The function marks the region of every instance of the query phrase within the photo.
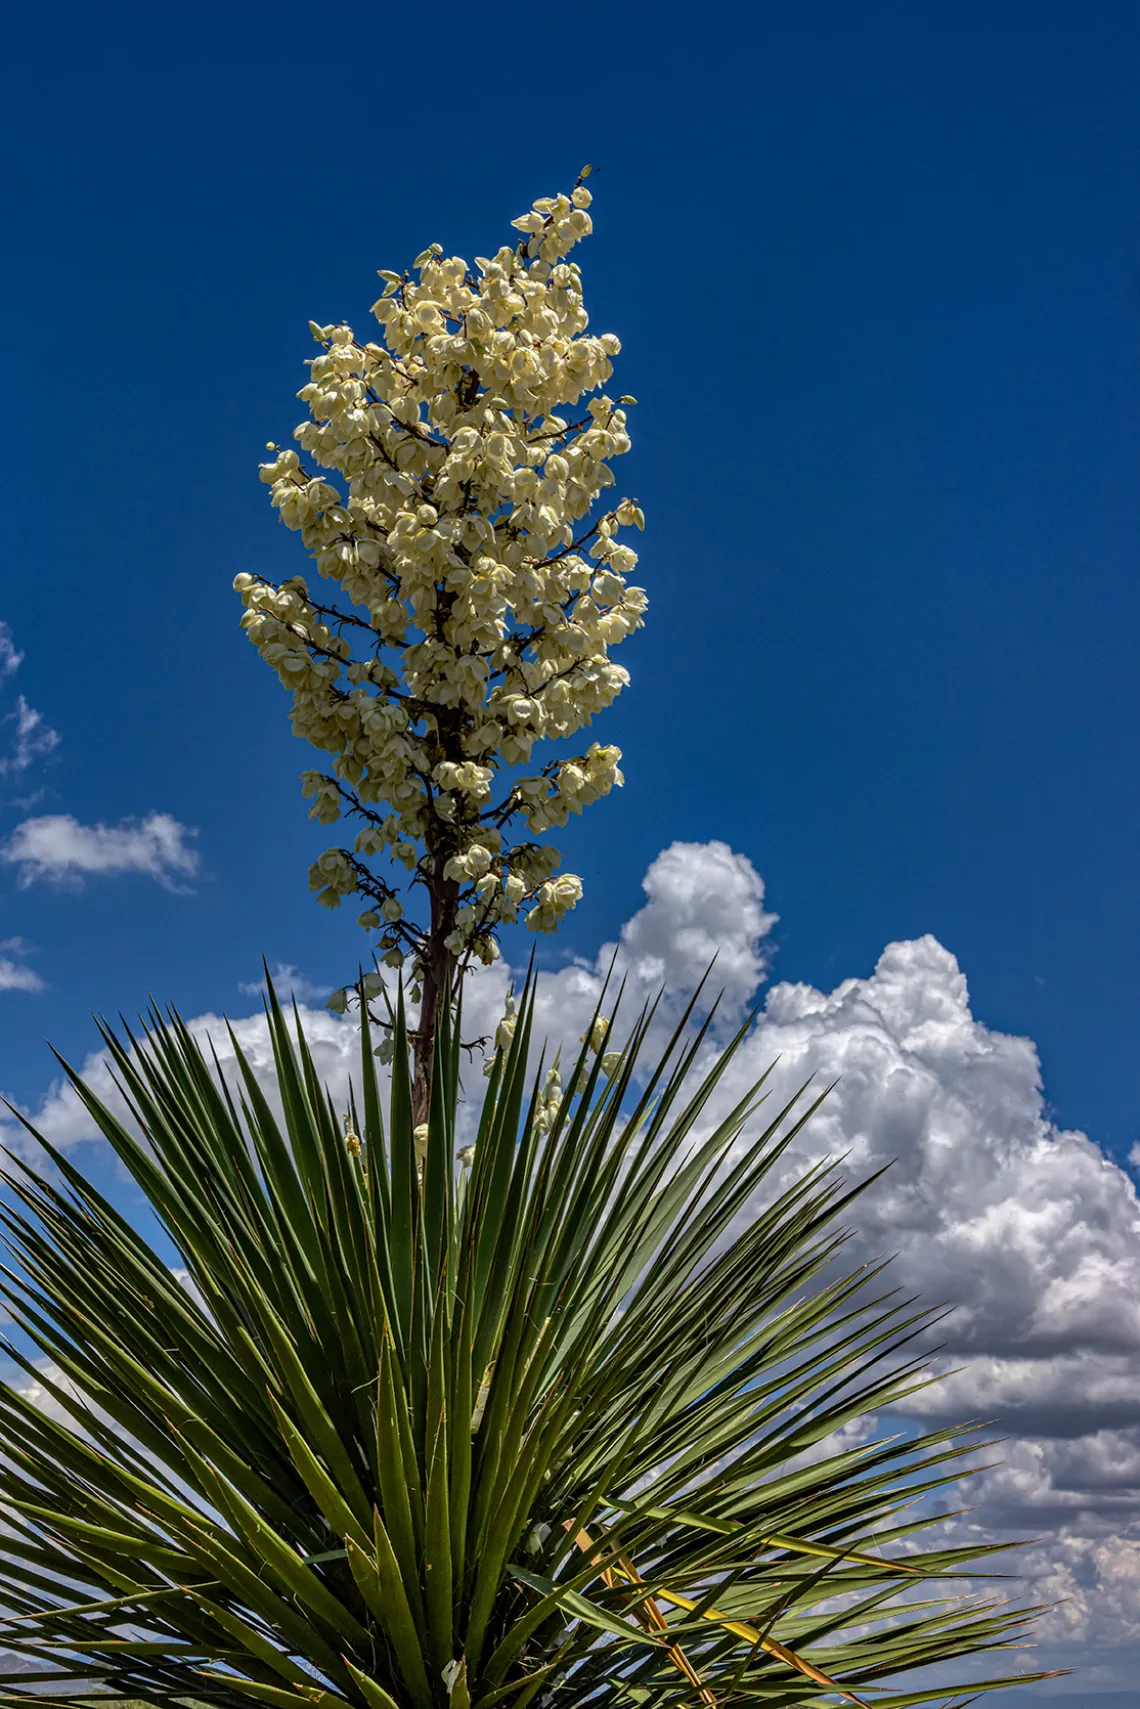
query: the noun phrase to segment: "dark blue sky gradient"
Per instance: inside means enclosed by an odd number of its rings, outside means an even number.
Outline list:
[[[237,633],[233,573],[303,569],[300,544],[276,525],[255,472],[265,439],[285,439],[298,418],[309,317],[365,324],[377,266],[401,266],[432,239],[465,256],[494,250],[514,215],[594,161],[597,235],[581,253],[594,322],[626,343],[615,383],[640,398],[623,484],[645,507],[649,627],[622,652],[634,684],[597,733],[626,749],[627,790],[588,815],[563,844],[588,893],[556,949],[591,951],[636,907],[644,867],[669,840],[722,837],[756,862],[781,919],[775,975],[825,985],[868,972],[886,941],[931,931],[959,956],[980,1020],[1037,1039],[1055,1115],[1123,1154],[1140,1134],[1138,451],[1140,428],[1140,11],[1133,5],[840,6],[304,7],[26,7],[10,26],[3,96],[7,190],[4,616],[26,655],[18,686],[63,736],[35,809],[109,821],[159,808],[198,828],[204,875],[192,897],[121,879],[71,895],[0,889],[0,935],[33,939],[46,995],[4,994],[0,1083],[30,1099],[50,1078],[42,1033],[80,1055],[92,1044],[87,1008],[134,1008],[151,988],[189,1012],[250,1006],[236,991],[263,952],[339,983],[358,950],[350,912],[334,920],[307,899],[304,866],[324,840],[305,821],[282,693]],[[6,786],[0,834],[24,814]]]

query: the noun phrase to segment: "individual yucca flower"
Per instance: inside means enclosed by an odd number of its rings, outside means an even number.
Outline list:
[[[7,1676],[11,1695],[29,1694],[46,1659],[78,1695],[303,1709],[316,1702],[365,1709],[521,1709],[527,1704],[918,1703],[945,1696],[897,1676],[1015,1641],[1027,1612],[955,1594],[993,1551],[924,1545],[920,1496],[957,1478],[969,1443],[958,1430],[828,1450],[831,1433],[876,1410],[897,1410],[924,1375],[903,1350],[924,1320],[877,1291],[874,1268],[837,1278],[835,1217],[850,1198],[827,1166],[781,1192],[767,1184],[804,1118],[790,1106],[757,1125],[758,1089],[703,1138],[697,1137],[732,1051],[694,1088],[689,1075],[705,1034],[683,1022],[664,1060],[633,1078],[649,1017],[608,1074],[586,1040],[553,1108],[528,1073],[534,994],[528,990],[486,1082],[475,1141],[456,1157],[460,1051],[448,1013],[435,1059],[428,1144],[415,1132],[407,1026],[399,999],[386,1118],[363,1003],[358,1085],[345,1125],[321,1087],[299,1023],[293,1035],[270,989],[269,1015],[283,1125],[234,1041],[239,1085],[228,1089],[179,1019],[153,1017],[143,1040],[104,1034],[138,1131],[130,1131],[74,1076],[79,1094],[179,1251],[188,1287],[62,1154],[41,1140],[59,1185],[13,1159],[7,1178],[16,1202],[0,1210],[15,1264],[1,1291],[41,1360],[9,1347],[42,1396],[0,1386],[0,1469],[6,1614],[0,1642],[26,1656],[30,1671]]]

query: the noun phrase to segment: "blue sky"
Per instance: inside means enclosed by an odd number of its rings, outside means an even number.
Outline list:
[[[813,7],[577,8],[574,17],[506,5],[486,22],[442,9],[433,47],[418,25],[346,3],[319,18],[288,5],[26,10],[11,27],[6,82],[8,205],[5,618],[24,657],[18,688],[62,738],[35,778],[37,809],[108,822],[161,809],[197,830],[202,873],[192,898],[128,880],[69,895],[5,889],[0,934],[28,938],[49,992],[4,1002],[14,1090],[34,1091],[43,1033],[78,1049],[87,1006],[132,1007],[148,987],[191,1007],[221,1004],[264,952],[334,981],[353,942],[303,895],[310,832],[293,792],[299,762],[273,682],[240,642],[230,581],[238,569],[295,570],[297,542],[274,524],[255,470],[264,441],[293,427],[309,316],[364,318],[376,266],[401,264],[432,238],[468,255],[499,239],[510,216],[596,160],[597,236],[583,257],[595,321],[623,336],[622,384],[640,399],[626,479],[645,507],[650,626],[626,652],[635,682],[604,730],[627,751],[625,795],[588,816],[572,846],[589,888],[565,946],[593,945],[630,912],[647,861],[672,837],[722,836],[755,859],[780,917],[778,973],[819,982],[868,969],[884,940],[931,930],[960,956],[987,1021],[1037,1038],[1056,1111],[1122,1154],[1137,1137],[1137,996],[1137,446],[1140,424],[1140,114],[1134,98],[1140,16],[1126,5],[929,9]]]
[[[9,25],[3,95],[10,263],[4,275],[6,544],[0,615],[23,662],[0,678],[0,845],[28,818],[65,814],[87,827],[168,815],[187,835],[150,821],[154,871],[20,887],[18,864],[0,863],[0,955],[36,973],[43,990],[1,989],[0,1089],[34,1105],[52,1078],[43,1035],[79,1059],[93,1046],[88,1010],[131,1011],[151,992],[190,1013],[250,1008],[260,957],[298,967],[316,986],[342,983],[360,951],[351,923],[311,904],[304,869],[325,839],[306,822],[281,690],[238,633],[235,572],[296,573],[300,544],[276,524],[255,471],[266,439],[289,436],[313,318],[364,323],[377,267],[401,267],[432,240],[468,256],[502,240],[510,218],[594,161],[596,235],[581,255],[594,325],[622,336],[620,386],[640,399],[622,483],[644,506],[648,628],[622,651],[634,683],[596,733],[623,746],[627,785],[563,839],[587,896],[549,955],[594,954],[638,909],[644,872],[668,843],[723,840],[764,874],[774,977],[819,988],[870,976],[884,944],[932,933],[967,973],[973,1015],[993,1030],[1036,1040],[1050,1112],[1122,1163],[1140,1134],[1138,527],[1140,523],[1140,13],[1130,4],[597,6],[389,11],[341,0],[322,10],[282,4],[25,9]],[[20,756],[19,696],[42,720]]]

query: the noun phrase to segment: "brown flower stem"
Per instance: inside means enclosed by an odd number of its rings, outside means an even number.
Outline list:
[[[413,1123],[418,1126],[428,1120],[436,1035],[438,1031],[441,1006],[453,1000],[457,973],[456,958],[447,941],[455,931],[459,894],[459,883],[442,875],[447,853],[438,850],[433,861],[432,881],[429,886],[431,917],[422,960],[422,998],[418,1026],[413,1036]]]

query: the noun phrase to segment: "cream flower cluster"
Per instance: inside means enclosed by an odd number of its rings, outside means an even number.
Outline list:
[[[573,738],[613,701],[629,678],[609,652],[644,621],[646,594],[627,580],[638,559],[621,532],[644,524],[636,503],[599,504],[614,482],[610,462],[629,449],[625,399],[604,394],[619,340],[590,334],[573,247],[591,231],[589,192],[580,179],[571,194],[539,200],[515,225],[522,240],[470,265],[432,245],[406,274],[382,273],[384,291],[374,307],[383,342],[361,342],[347,325],[311,326],[321,348],[300,395],[312,416],[295,431],[300,450],[276,448],[260,472],[283,522],[300,534],[330,594],[295,576],[277,585],[252,574],[236,577],[248,635],[291,693],[293,731],[332,758],[328,770],[303,775],[312,817],[328,825],[347,813],[363,823],[351,847],[330,848],[311,868],[310,883],[328,907],[359,891],[370,900],[361,923],[380,932],[380,950],[392,966],[422,949],[427,929],[410,922],[392,885],[367,864],[386,853],[449,906],[449,953],[493,960],[497,926],[524,916],[531,929],[551,932],[582,894],[578,878],[558,872],[558,851],[532,840],[622,783],[619,749],[597,744],[523,777],[536,741]],[[515,821],[531,835],[511,841]]]

